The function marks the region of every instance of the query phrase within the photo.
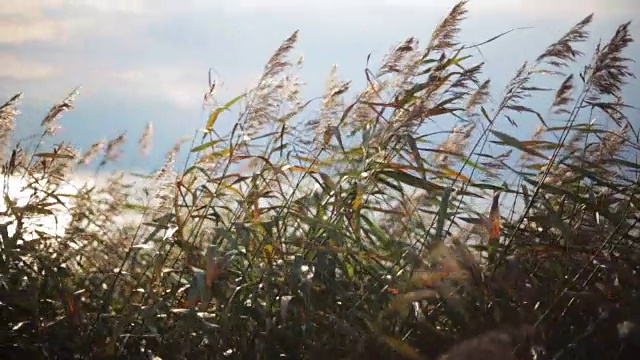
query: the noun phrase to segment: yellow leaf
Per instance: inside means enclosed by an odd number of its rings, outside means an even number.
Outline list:
[[[363,204],[363,194],[361,191],[357,191],[356,195],[353,201],[352,202],[352,208],[355,210],[360,210]]]
[[[231,148],[226,149],[208,154],[205,155],[201,157],[201,162],[206,163],[210,161],[214,161],[219,158],[224,156],[228,156],[231,152]]]
[[[268,262],[271,262],[273,258],[273,246],[270,244],[268,244],[263,247],[263,254],[265,258]]]
[[[205,131],[210,132],[212,129],[217,119],[222,112],[228,109],[245,96],[245,94],[241,94],[220,107],[219,107],[212,111],[211,115],[210,115],[205,127]]]
[[[456,171],[446,166],[445,165],[442,169],[443,174],[451,178],[458,178],[466,182],[470,182],[470,179],[466,176],[461,173],[458,173],[458,171]]]

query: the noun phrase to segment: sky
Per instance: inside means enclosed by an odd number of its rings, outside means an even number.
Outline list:
[[[0,8],[0,101],[4,101],[17,92],[24,92],[17,137],[33,134],[47,110],[77,86],[81,86],[75,109],[60,119],[62,129],[58,137],[83,149],[103,137],[110,139],[127,130],[128,139],[125,153],[135,154],[135,145],[148,121],[154,124],[153,149],[148,159],[125,157],[119,164],[122,168],[147,170],[160,166],[164,155],[179,137],[192,135],[195,130],[203,127],[207,115],[201,103],[208,81],[208,69],[212,68],[219,85],[218,100],[222,103],[240,93],[256,81],[272,52],[295,30],[300,30],[300,40],[293,54],[304,56],[305,62],[299,77],[307,84],[303,94],[310,96],[320,95],[332,65],[337,64],[340,79],[353,80],[355,85],[364,85],[363,71],[368,53],[378,60],[394,45],[413,34],[426,44],[433,29],[457,1],[451,0],[335,0],[314,1],[274,0],[181,0],[1,0]],[[463,43],[478,43],[510,29],[525,27],[481,48],[474,56],[486,63],[484,75],[492,79],[493,91],[499,91],[525,60],[532,60],[573,25],[593,11],[595,15],[590,41],[581,48],[588,54],[598,39],[608,40],[620,23],[633,19],[640,11],[640,2],[633,0],[471,0],[461,36]],[[634,43],[626,55],[640,59],[640,45]],[[631,23],[633,36],[640,37],[640,23]],[[224,119],[220,125],[222,132],[233,124],[233,119]],[[636,83],[627,91],[638,93],[640,89]],[[526,132],[538,124],[516,130]],[[640,74],[639,64],[633,64],[633,70]]]

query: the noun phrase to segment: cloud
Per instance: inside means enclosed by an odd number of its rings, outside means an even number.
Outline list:
[[[5,0],[0,3],[0,16],[32,16],[35,14],[40,14],[43,6],[43,1],[31,0]]]
[[[622,15],[628,15],[632,9],[640,9],[637,1],[633,0],[620,0],[616,1],[598,0],[539,0],[535,1],[519,0],[472,0],[469,4],[469,11],[472,12],[498,14],[517,14],[527,18],[561,18],[568,16],[579,18],[592,13],[601,18],[616,17]]]
[[[114,0],[110,1],[90,0],[6,0],[0,3],[0,46],[6,50],[0,53],[3,67],[0,71],[0,76],[9,80],[0,86],[2,92],[13,93],[16,88],[32,94],[28,97],[44,102],[49,102],[63,92],[78,85],[83,85],[83,96],[107,96],[125,101],[153,101],[183,109],[199,107],[205,90],[207,65],[201,61],[196,67],[188,58],[189,54],[176,51],[165,45],[162,37],[152,33],[153,29],[164,28],[182,38],[191,36],[188,32],[167,28],[173,17],[190,12],[190,0],[184,1],[178,7],[175,2],[163,0]]]
[[[64,6],[78,9],[89,9],[102,12],[113,13],[140,13],[146,10],[149,10],[149,6],[153,2],[140,0],[66,0],[68,1],[60,0],[50,0],[49,3],[54,3],[59,7]]]
[[[0,15],[27,16],[39,15],[46,11],[53,9],[71,11],[75,9],[91,9],[103,12],[140,12],[153,3],[148,0],[4,0],[0,5]]]
[[[526,0],[470,0],[467,7],[470,13],[476,15],[516,14],[523,17],[534,18],[560,18],[567,15],[581,17],[593,12],[603,17],[627,15],[640,8],[640,3],[634,0],[619,0],[614,2],[605,0],[540,0],[536,1]],[[232,2],[221,2],[219,6],[237,11],[266,11],[282,13],[314,13],[318,11],[331,11],[335,17],[347,15],[351,17],[368,14],[372,10],[384,8],[389,10],[406,8],[427,9],[437,11],[442,17],[447,13],[442,11],[450,9],[460,0],[425,1],[421,0],[329,0],[318,2],[313,2],[294,0],[236,0]]]
[[[66,32],[64,21],[47,16],[43,2],[32,0],[5,0],[0,3],[0,44],[20,44],[30,42],[51,42],[63,38]]]
[[[0,4],[0,44],[10,44],[17,45],[36,42],[51,44],[61,44],[68,43],[73,40],[82,39],[106,24],[118,24],[118,18],[141,14],[146,8],[143,4],[151,4],[147,1],[135,0],[126,1],[122,0],[103,1],[99,0],[3,0]]]
[[[125,99],[137,99],[148,103],[159,102],[183,110],[194,110],[202,107],[204,95],[208,88],[206,67],[196,68],[173,66],[167,64],[132,67],[125,70],[105,71],[97,71],[89,73],[85,79],[87,86],[83,86],[85,95],[95,95],[99,93],[106,93],[110,96]],[[248,72],[241,75],[232,76],[232,81],[229,82],[219,78],[214,74],[211,79],[216,81],[216,94],[225,97],[235,96],[257,81],[259,74]]]
[[[94,79],[100,82],[109,82],[112,84],[116,83],[119,95],[126,97],[142,97],[151,99],[159,97],[179,108],[192,109],[196,108],[202,104],[202,99],[207,87],[205,74],[197,74],[197,72],[185,70],[179,68],[167,66],[149,66],[132,70],[108,72],[104,80]]]
[[[9,19],[0,17],[1,21],[0,26],[0,44],[18,44],[36,41],[42,42],[51,41],[64,38],[65,30],[65,24],[62,22],[43,19],[33,20],[24,20],[19,18]]]
[[[56,69],[52,66],[47,64],[35,62],[23,59],[13,54],[0,52],[0,72],[0,78],[5,78],[17,80],[27,79],[31,80],[36,79],[43,79],[55,73]]]

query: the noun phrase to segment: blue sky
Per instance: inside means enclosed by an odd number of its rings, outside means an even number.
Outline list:
[[[202,111],[201,100],[207,85],[207,69],[214,68],[222,85],[217,98],[222,102],[238,94],[258,78],[265,62],[285,38],[298,28],[301,38],[293,54],[304,56],[305,62],[299,77],[307,84],[304,93],[308,96],[320,95],[331,66],[337,63],[341,79],[352,79],[357,86],[364,83],[363,71],[368,53],[377,61],[398,42],[413,34],[426,44],[434,27],[457,1],[446,0],[325,0],[320,2],[285,0],[182,0],[1,0],[0,7],[0,95],[1,102],[20,90],[25,93],[19,125],[19,136],[33,133],[48,108],[78,85],[83,86],[74,110],[60,120],[63,129],[58,138],[72,142],[83,149],[102,137],[113,138],[126,129],[129,137],[126,153],[135,155],[135,144],[148,120],[154,123],[154,148],[149,159],[125,158],[120,165],[126,168],[154,168],[178,137],[192,135],[194,130],[203,126],[207,114]],[[607,41],[620,23],[633,19],[640,11],[640,2],[633,0],[471,0],[461,36],[464,43],[476,43],[513,28],[534,27],[512,33],[484,47],[475,56],[486,63],[484,75],[492,79],[493,91],[498,92],[525,60],[533,60],[544,48],[591,12],[595,13],[590,42],[581,48],[588,55],[599,37]],[[640,45],[636,42],[626,54],[640,60]],[[633,36],[640,39],[640,23],[631,23]],[[627,93],[640,93],[640,87],[634,83]],[[528,133],[537,123],[517,130]],[[633,64],[633,70],[640,75],[639,64]]]

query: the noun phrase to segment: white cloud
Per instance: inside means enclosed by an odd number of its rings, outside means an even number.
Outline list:
[[[640,3],[635,0],[619,0],[615,1],[599,0],[540,0],[536,1],[526,0],[470,0],[467,7],[471,16],[480,14],[484,15],[517,14],[524,17],[545,18],[555,18],[567,16],[585,16],[592,12],[604,17],[630,14],[635,10],[640,9]],[[438,12],[440,18],[446,15],[445,11],[452,8],[460,0],[443,0],[435,1],[413,0],[329,0],[314,2],[303,0],[235,0],[233,1],[220,1],[217,6],[231,9],[249,11],[259,11],[268,10],[289,13],[312,13],[319,10],[333,11],[333,15],[337,17],[344,16],[340,11],[347,11],[350,17],[367,14],[368,9],[374,9],[385,8],[391,10],[399,8],[409,8],[430,9]],[[412,13],[407,12],[408,16]]]
[[[7,53],[0,53],[0,73],[0,78],[7,78],[17,80],[29,79],[29,80],[45,78],[55,73],[56,71],[54,67],[47,64],[35,62],[23,59],[13,54]]]
[[[19,16],[23,17],[41,13],[43,3],[42,1],[32,0],[5,0],[0,3],[0,16]]]
[[[41,15],[44,11],[53,9],[64,10],[90,9],[105,12],[139,12],[143,10],[154,3],[147,0],[3,0],[0,4],[0,15],[25,16],[34,16]]]
[[[0,43],[9,44],[19,44],[34,41],[46,41],[48,42],[65,37],[65,24],[61,22],[48,20],[30,21],[25,21],[18,19],[10,20],[4,18],[0,24]]]
[[[136,0],[22,0],[1,0],[0,5],[0,43],[17,45],[30,42],[65,43],[74,38],[83,38],[91,31],[102,25],[111,23],[111,21],[102,21],[109,18],[114,19],[127,15],[140,15],[145,9],[144,4],[152,4],[147,1]]]
[[[158,98],[167,101],[180,108],[191,109],[196,108],[202,104],[202,98],[206,88],[206,75],[182,70],[176,67],[149,66],[138,70],[117,71],[108,73],[106,80],[94,79],[101,82],[106,81],[116,86],[119,95],[127,97],[143,97],[149,99]]]
[[[139,13],[147,9],[150,2],[141,0],[71,0],[61,1],[52,1],[59,4],[63,2],[63,6],[84,9],[91,9],[103,12],[128,13]]]
[[[632,8],[639,8],[637,0],[619,0],[615,1],[601,0],[539,0],[535,1],[519,0],[471,0],[469,3],[469,10],[472,14],[476,12],[480,13],[485,12],[493,14],[500,14],[515,13],[530,18],[562,18],[566,16],[576,17],[576,21],[590,13],[595,13],[595,16],[603,18],[628,14]],[[455,1],[447,1],[452,3]]]
[[[128,97],[142,97],[148,99],[160,99],[182,109],[196,109],[202,106],[204,93],[208,90],[206,69],[181,69],[177,67],[163,66],[149,66],[135,70],[107,72],[102,79],[96,78],[95,81],[108,83],[118,90],[118,95]],[[256,84],[257,80],[261,74],[248,72],[242,75],[234,76],[231,82],[228,78],[217,79],[214,74],[212,80],[216,81],[216,93],[223,98],[231,96],[235,96]]]

